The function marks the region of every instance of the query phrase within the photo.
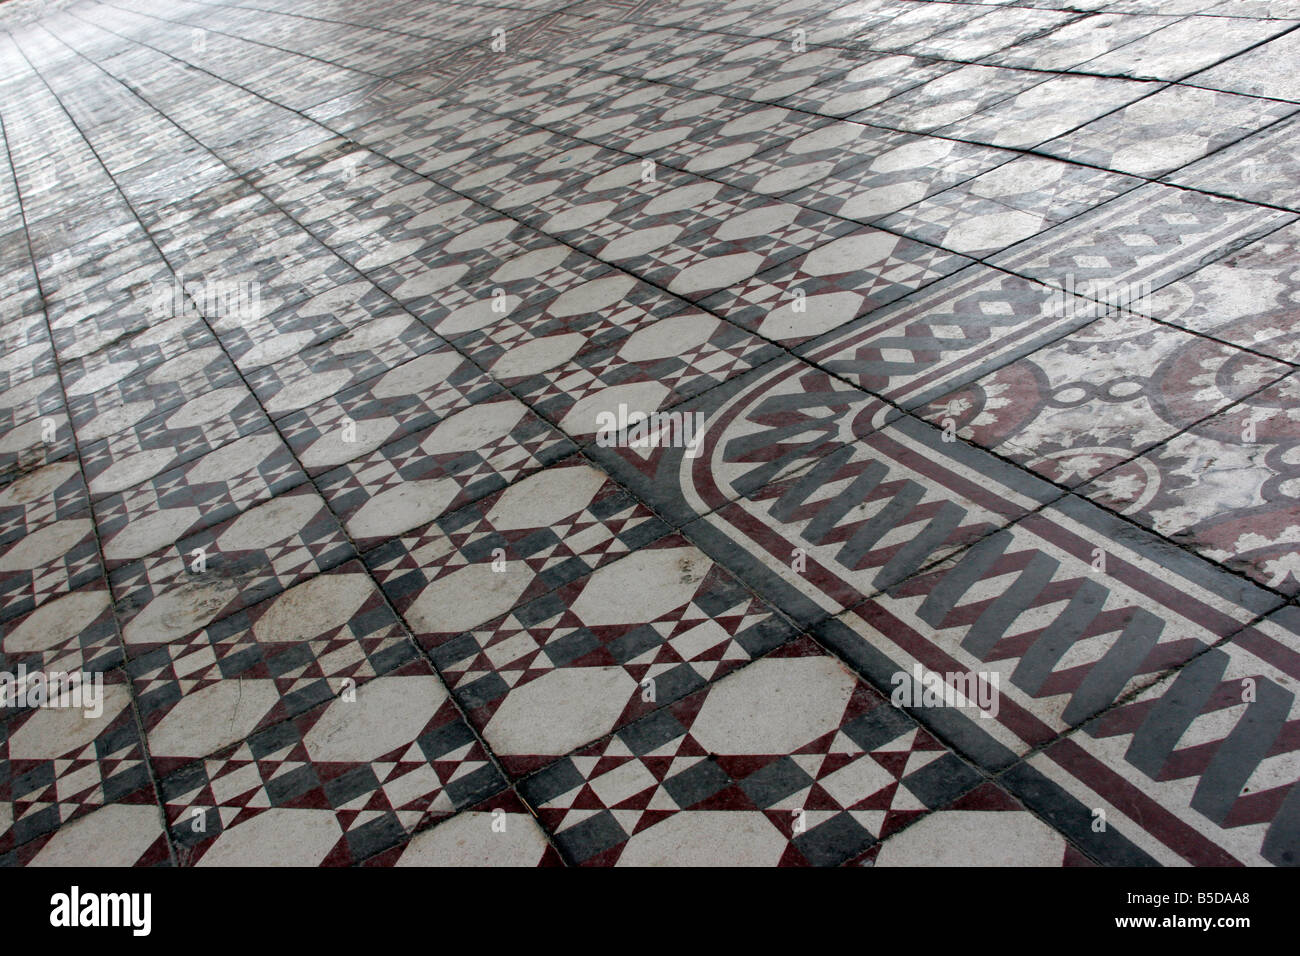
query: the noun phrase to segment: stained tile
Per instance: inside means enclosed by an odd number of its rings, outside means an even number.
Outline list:
[[[881,226],[969,256],[986,256],[1103,203],[1141,184],[1139,180],[1029,155],[1014,160],[880,220]]]
[[[503,779],[465,723],[436,677],[428,671],[379,675],[358,688],[353,699],[340,697],[290,719],[266,727],[200,761],[194,759],[198,740],[176,733],[173,726],[228,720],[232,701],[199,691],[149,732],[152,758],[164,771],[160,782],[165,813],[182,865],[216,866],[255,865],[270,857],[282,865],[349,865],[405,841],[413,829],[477,803],[505,787]]]
[[[1159,84],[1090,76],[1060,75],[942,127],[939,134],[1004,147],[1025,149],[1033,147],[1159,90]]]
[[[123,637],[128,647],[182,638],[213,621],[273,595],[352,556],[353,549],[322,499],[310,486],[299,486],[213,527],[177,541],[140,560],[119,568],[109,575]]]
[[[1300,205],[1300,191],[1295,184],[1296,154],[1292,147],[1300,119],[1290,118],[1246,138],[1167,176],[1170,182],[1236,198],[1294,208]]]
[[[815,338],[866,313],[894,301],[970,263],[968,259],[876,229],[862,228],[825,244],[807,254],[774,267],[701,301],[703,306],[748,329],[789,348]]]
[[[1298,231],[1294,225],[1285,227],[1204,268],[1154,293],[1144,304],[1144,310],[1153,318],[1291,363],[1300,360],[1293,306],[1295,294],[1290,288],[1295,270],[1291,263],[1296,252]]]
[[[1167,441],[1136,460],[1107,472],[1083,489],[1083,494],[1210,558],[1245,573],[1257,581],[1290,594],[1300,593],[1300,518],[1290,477],[1296,431],[1295,398],[1298,382],[1290,376]]]
[[[974,674],[980,684],[996,686],[997,711],[958,706],[922,706],[915,713],[929,727],[940,730],[960,751],[986,765],[1007,767],[1029,750],[1056,738],[1065,727],[1077,726],[1173,668],[1180,667],[1278,603],[1275,597],[1111,516],[1073,497],[1050,505],[816,628],[818,638],[877,681],[891,682],[895,673]]]
[[[1300,831],[1292,738],[1300,584],[1293,468],[1296,173],[1295,0],[852,0],[606,0],[397,4],[354,0],[317,18],[236,6],[99,8],[94,23],[51,10],[5,34],[0,57],[0,675],[86,672],[105,685],[98,717],[34,697],[0,710],[0,865],[800,865],[1293,865]]]
[[[134,719],[128,684],[120,669],[67,693],[69,706],[31,706],[4,714],[0,793],[7,810],[0,845],[6,851],[17,847],[21,856],[37,855],[50,843],[38,844],[24,851],[24,845],[53,833],[72,821],[115,806],[146,807],[156,821],[156,808],[144,752]],[[157,849],[152,841],[134,846],[140,856]],[[110,811],[110,818],[133,817],[129,811]],[[125,832],[108,844],[127,842]],[[29,693],[36,686],[28,682]]]
[[[1300,109],[1292,104],[1173,85],[1043,146],[1042,150],[1062,158],[1154,178],[1222,148]]]
[[[1244,18],[1193,16],[1180,20],[1088,62],[1086,67],[1090,72],[1146,78],[1172,80],[1182,79],[1210,65],[1256,45],[1286,29],[1287,24]],[[1249,71],[1261,58],[1251,52],[1237,69]],[[1227,89],[1213,82],[1202,83],[1192,79],[1193,84]],[[1232,75],[1236,70],[1229,68],[1218,76]],[[1237,89],[1238,92],[1253,92],[1246,89]]]
[[[1119,465],[1292,372],[1290,366],[1161,325],[1127,311],[1115,312],[978,380],[918,408],[918,414],[957,437],[993,451],[1056,482],[1074,487]],[[1150,371],[1133,374],[1140,362]]]
[[[520,789],[571,864],[607,866],[832,866],[857,856],[885,836],[923,816],[928,808],[910,783],[951,754],[908,717],[804,638],[666,707],[625,726],[606,739],[582,749],[525,780]],[[780,710],[755,705],[755,701],[783,701]]]
[[[1295,752],[1286,728],[1295,718],[1295,654],[1299,627],[1294,608],[1286,608],[1208,652],[1085,726],[1083,732],[1053,745],[1005,778],[1032,806],[1107,863],[1124,863],[1140,856],[1167,865],[1295,865],[1297,846]],[[1104,812],[1108,830],[1088,835],[1098,810]],[[1122,831],[1128,839],[1107,835]]]
[[[1292,215],[1183,190],[1173,190],[1153,182],[994,256],[990,264],[1063,288],[1072,282],[1075,287],[1088,283],[1119,291],[1141,282],[1155,290],[1194,271],[1211,260],[1293,221]]]

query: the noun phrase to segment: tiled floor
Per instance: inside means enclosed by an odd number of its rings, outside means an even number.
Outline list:
[[[0,666],[5,684],[60,670],[103,675],[98,714],[17,698],[0,713],[0,861],[12,865],[562,865],[1300,865],[1300,80],[1300,4],[1289,0],[490,0],[121,0],[44,4],[11,0],[0,13]],[[676,415],[611,436],[601,423],[621,412]]]

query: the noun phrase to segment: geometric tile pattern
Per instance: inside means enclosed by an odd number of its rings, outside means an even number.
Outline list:
[[[1170,0],[958,4],[929,0],[623,0],[302,4],[268,10],[146,1],[86,11],[13,1],[0,12],[0,701],[0,864],[491,866],[1296,865],[1300,860],[1300,416],[1297,4]],[[41,693],[73,671],[103,690],[71,707]]]

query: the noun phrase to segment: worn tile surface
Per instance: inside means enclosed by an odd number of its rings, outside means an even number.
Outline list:
[[[1300,865],[1300,118],[1300,3],[1248,0],[1035,0],[1018,3],[842,0],[341,0],[235,6],[177,0],[8,2],[0,24],[0,864],[151,866],[891,866]]]

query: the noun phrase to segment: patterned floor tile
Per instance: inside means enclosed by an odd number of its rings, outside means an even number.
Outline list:
[[[364,559],[400,613],[425,642],[447,640],[572,581],[665,535],[669,528],[646,507],[581,458],[571,457],[406,535],[389,540],[366,555]]]
[[[1297,439],[1296,379],[1290,376],[1182,433],[1137,459],[1097,478],[1082,493],[1177,542],[1287,594],[1300,593],[1300,511],[1292,478]]]
[[[115,865],[1291,865],[1300,846],[1293,719],[1300,626],[1300,513],[1294,505],[1296,177],[1298,0],[837,0],[461,0],[434,4],[349,0],[282,11],[139,0],[82,13],[7,5],[0,59],[0,692],[54,670],[104,678],[101,716],[31,698],[0,710],[0,865]]]
[[[843,177],[845,170],[860,163],[867,157],[876,157],[909,140],[908,134],[843,120],[828,122],[820,128],[782,145],[762,151],[757,156],[716,175],[737,187],[763,195],[780,196],[830,178],[835,181]]]
[[[660,248],[690,233],[726,222],[728,218],[766,204],[763,198],[718,182],[644,160],[625,161],[562,196],[550,196],[518,213],[523,221],[601,260],[613,263]]]
[[[257,367],[241,366],[244,377],[270,414],[278,416],[301,407],[328,394],[324,389],[330,387],[337,391],[367,379],[439,346],[441,341],[407,312],[391,306],[375,318],[348,324],[347,331],[318,344],[312,344],[306,335],[281,334],[274,338],[276,358],[264,352]]]
[[[898,673],[912,677],[916,718],[986,767],[1008,767],[1021,755],[1082,724],[1174,667],[1180,667],[1279,603],[1279,599],[1071,496],[1041,510],[816,628],[816,636],[881,686],[899,685]],[[931,684],[928,674],[941,674],[960,697],[926,703],[921,689]],[[982,697],[996,702],[996,707],[970,707]],[[956,686],[948,680],[963,675],[975,679]]]
[[[865,162],[852,163],[840,171],[827,175],[815,184],[787,195],[787,200],[845,218],[869,223],[1014,158],[1011,152],[935,137],[914,136],[899,140],[898,145]]]
[[[60,520],[51,521],[5,548],[0,556],[0,621],[6,621],[34,609],[50,599],[102,578],[103,570],[92,517],[87,509]]]
[[[959,61],[980,60],[1020,41],[1052,30],[1076,19],[1076,14],[1062,10],[993,9],[961,25],[930,36],[909,48],[919,53]]]
[[[530,771],[692,691],[743,662],[770,650],[792,637],[791,627],[729,575],[681,536],[670,536],[608,564],[591,574],[451,639],[416,633],[436,667],[509,772]]]
[[[281,438],[268,427],[231,442],[194,461],[159,475],[124,492],[99,499],[94,507],[96,525],[108,570],[145,557],[176,541],[233,516],[305,481],[306,477]]]
[[[321,476],[318,483],[322,493],[362,551],[499,489],[520,477],[565,457],[575,446],[516,399],[502,396],[479,403],[446,418],[432,427],[408,435]]]
[[[146,417],[160,415],[207,393],[238,384],[238,371],[217,344],[213,343],[207,347],[184,353],[140,374],[127,374],[97,390],[69,397],[69,407],[74,428],[78,430],[105,413],[113,412],[131,422],[137,422]]]
[[[278,593],[300,581],[343,562],[353,555],[353,549],[321,497],[309,486],[299,486],[215,526],[199,532],[109,574],[124,641],[128,647],[180,639],[206,625]]]
[[[320,392],[333,393],[279,419],[276,425],[308,473],[314,475],[368,453],[390,441],[425,428],[500,392],[500,386],[468,360],[447,346],[440,346],[355,386],[334,391],[351,377],[343,370],[304,377],[292,400],[294,406]],[[290,397],[281,392],[287,405]]]
[[[1236,198],[1292,208],[1300,207],[1300,188],[1297,184],[1298,161],[1292,146],[1300,123],[1300,119],[1291,118],[1245,138],[1235,144],[1169,175],[1168,180],[1173,183]]]
[[[4,830],[0,835],[0,851],[19,850],[20,858],[27,855],[23,845],[47,836],[70,821],[115,806],[145,806],[156,820],[156,804],[141,742],[134,718],[128,683],[119,669],[67,693],[70,704],[79,703],[83,706],[31,706],[4,714],[0,787],[0,800],[5,805]],[[25,687],[30,694],[40,686],[30,681]],[[142,856],[148,847],[138,848]]]
[[[61,406],[57,409],[49,409],[39,418],[34,418],[0,433],[0,487],[46,465],[63,460],[75,453],[74,441],[65,408]]]
[[[1035,156],[1024,156],[933,196],[880,221],[881,226],[966,255],[987,256],[1083,212],[1141,184],[1138,180]]]
[[[701,301],[704,307],[787,347],[798,345],[839,327],[857,317],[889,303],[969,264],[969,259],[875,229],[863,228],[818,247],[812,252],[776,266]]]
[[[1070,69],[1168,25],[1167,20],[1162,17],[1099,12],[1074,20],[1047,33],[1008,47],[989,57],[988,62],[999,65],[1042,70],[1061,70]]]
[[[1210,260],[1293,221],[1293,216],[1189,191],[1173,190],[1153,182],[992,257],[991,264],[1061,288],[1092,287],[1132,297],[1132,290],[1140,286],[1153,290],[1190,273]]]
[[[940,793],[970,791],[981,778],[910,719],[805,638],[801,639],[561,760],[522,782],[521,790],[570,862],[580,865],[666,866],[828,866],[841,864],[926,813]],[[782,701],[780,708],[756,705],[756,701]]]
[[[1294,257],[1299,250],[1300,228],[1288,225],[1233,254],[1157,291],[1142,307],[1154,318],[1292,363],[1300,362],[1300,345],[1293,307],[1296,293],[1290,289],[1295,274]]]
[[[83,476],[76,460],[66,460],[38,468],[12,482],[0,487],[0,546],[10,544],[55,521],[72,517],[85,508],[89,501]]]
[[[1080,849],[1013,799],[1005,790],[992,783],[984,783],[943,809],[927,815],[868,851],[856,863],[880,867],[1068,867],[1095,865]]]
[[[855,223],[787,202],[773,201],[725,221],[719,226],[681,238],[670,247],[630,258],[618,263],[622,268],[676,295],[695,301],[851,231]]]
[[[938,134],[1009,148],[1031,148],[1161,89],[1158,84],[1099,77],[1063,75],[1048,80],[941,128]]]
[[[443,319],[470,305],[488,309],[497,300],[519,300],[556,295],[604,271],[608,267],[576,250],[532,232],[513,220],[498,217],[460,234],[442,245],[434,256],[423,253],[374,270],[371,274],[376,283],[437,334]]]
[[[40,867],[63,867],[84,866],[88,859],[107,866],[156,866],[169,864],[168,846],[160,823],[156,806],[143,803],[112,803],[73,819],[65,826],[24,844],[6,857],[27,866]]]
[[[251,393],[238,381],[237,375],[222,373],[217,387],[197,389],[195,397],[158,415],[151,391],[141,391],[139,399],[113,404],[75,428],[82,448],[82,461],[92,498],[124,491],[154,476],[199,457],[231,441],[267,426],[266,416]]]
[[[1297,105],[1181,86],[1171,86],[1041,147],[1044,151],[1061,158],[1154,178],[1218,150],[1298,110]]]
[[[459,350],[488,371],[495,380],[506,384],[566,362],[584,347],[598,347],[617,342],[663,318],[688,308],[687,303],[619,270],[608,269],[554,296],[539,295],[527,298],[500,296],[461,308],[438,324],[441,333]]]
[[[775,358],[780,352],[775,346],[725,321],[693,308],[658,320],[609,345],[583,346],[569,362],[557,363],[554,351],[522,358],[512,351],[492,366],[492,373],[505,382],[504,373],[513,373],[512,391],[579,442],[602,431],[609,415],[617,417],[624,407],[628,416],[666,410],[680,402]]]
[[[279,596],[229,616],[180,641],[134,647],[128,670],[157,765],[166,773],[175,768],[177,755],[208,756],[265,728],[331,700],[364,693],[366,683],[382,675],[428,674],[403,628],[359,563],[353,561],[291,587]],[[226,720],[208,722],[204,715],[224,710]]]
[[[1242,18],[1192,16],[1174,23],[1088,62],[1083,68],[1090,72],[1155,79],[1177,80],[1260,43],[1286,29],[1286,24]],[[1251,51],[1242,67],[1247,69],[1261,59]],[[1202,83],[1193,78],[1193,84],[1224,88],[1213,82]],[[1255,92],[1234,87],[1239,92]]]
[[[482,810],[466,810],[416,835],[403,847],[371,859],[366,865],[391,865],[397,867],[523,867],[562,865],[560,858],[526,807],[510,792],[489,799]]]
[[[190,727],[228,720],[231,709],[247,723],[255,708],[202,691],[186,699],[149,732],[151,758],[160,769],[163,805],[182,865],[218,866],[255,865],[269,859],[281,865],[349,865],[403,842],[414,828],[479,803],[506,785],[428,665],[415,662],[410,670],[379,675],[345,695],[284,721],[252,732],[247,738],[196,761],[196,752],[205,741],[186,732]]]
[[[1110,310],[1108,306],[976,264],[939,281],[921,292],[871,313],[798,348],[806,359],[859,387],[907,408],[915,408],[952,389],[1081,327]]]
[[[583,452],[673,524],[682,524],[767,484],[807,469],[812,462],[886,424],[900,414],[894,408],[797,359],[785,357],[737,377],[675,407],[666,419],[658,419],[659,431],[642,433],[633,422],[619,423]],[[688,447],[686,428],[696,449]]]
[[[921,133],[933,131],[1043,82],[1045,74],[979,65],[968,65],[942,75],[922,85],[900,93],[851,117],[857,121],[897,129]]]
[[[824,79],[813,86],[787,96],[782,104],[829,116],[844,117],[869,108],[899,93],[958,68],[960,64],[896,54],[874,56],[844,74]]]
[[[1099,318],[1096,322],[919,408],[918,414],[935,424],[1063,485],[1074,487],[1126,461],[1290,373],[1290,366],[1180,331],[1125,311]],[[1139,362],[1150,372],[1134,374]]]
[[[1005,778],[1056,825],[1092,849],[1104,863],[1125,863],[1138,854],[1167,865],[1221,866],[1262,865],[1294,866],[1297,859],[1297,816],[1300,800],[1295,778],[1296,666],[1300,627],[1295,608],[1290,607],[1249,628],[1086,725],[1083,732],[1056,743]],[[1121,827],[1137,847],[1124,848],[1115,835]],[[1099,834],[1091,824],[1101,812],[1106,826]]]
[[[685,528],[712,554],[726,538],[745,541],[744,553],[730,563],[745,571],[745,579],[770,581],[771,591],[761,591],[797,620],[810,623],[896,584],[931,562],[984,537],[1059,495],[1054,489],[1000,463],[944,442],[940,433],[907,416],[881,426],[857,442],[846,443],[816,456],[810,468],[756,487]],[[750,445],[756,438],[737,435],[736,439]]]

